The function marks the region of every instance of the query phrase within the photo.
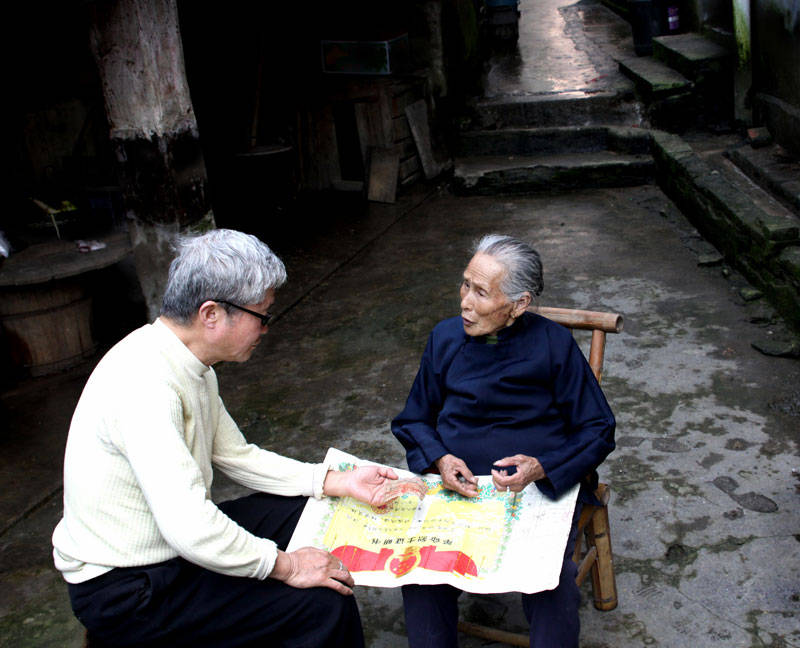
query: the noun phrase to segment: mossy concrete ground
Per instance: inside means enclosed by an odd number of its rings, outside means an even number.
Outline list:
[[[330,200],[285,216],[297,229],[279,234],[269,227],[258,233],[284,257],[290,276],[275,305],[280,316],[248,364],[218,366],[222,396],[249,440],[290,456],[318,462],[330,445],[379,462],[402,466],[404,453],[389,431],[389,423],[403,405],[428,333],[437,320],[458,313],[458,285],[471,241],[485,232],[500,231],[530,239],[541,252],[546,270],[543,304],[618,311],[625,315],[625,331],[608,339],[604,387],[618,420],[617,449],[599,471],[612,490],[610,516],[620,606],[610,613],[593,610],[587,582],[581,614],[583,648],[800,646],[800,514],[795,469],[799,469],[800,367],[797,360],[761,355],[750,343],[779,337],[784,328],[766,299],[754,297],[746,280],[707,243],[655,185],[535,197],[456,197],[443,189],[419,187],[392,205],[351,205],[339,210]],[[61,461],[70,417],[91,362],[66,374],[22,382],[0,395],[0,647],[80,647],[83,631],[69,610],[66,587],[52,566],[49,537],[60,516]],[[510,62],[489,68],[503,74],[495,88],[511,93],[523,123],[554,101],[564,104],[559,118],[630,125],[627,109],[616,112],[616,62],[604,52],[632,46],[629,33],[587,1],[563,8],[551,1],[525,2],[524,46]],[[399,590],[356,588],[369,647],[405,646],[405,624]],[[517,631],[525,629],[517,594],[462,597],[463,617]],[[218,501],[244,493],[237,485],[218,478],[213,493]],[[593,92],[612,97],[596,116]],[[461,646],[473,648],[486,642],[462,636]],[[524,102],[519,90],[548,100]]]
[[[800,547],[797,481],[800,366],[797,360],[764,356],[750,346],[751,339],[767,334],[779,321],[761,299],[758,317],[741,295],[746,281],[724,265],[701,265],[707,246],[680,212],[654,185],[541,197],[456,197],[443,190],[407,195],[396,206],[376,206],[357,218],[332,215],[326,233],[304,237],[302,246],[277,241],[289,267],[289,284],[278,294],[278,319],[248,364],[218,367],[223,399],[249,440],[294,457],[318,462],[330,445],[368,459],[403,466],[403,451],[389,431],[389,421],[402,407],[430,328],[440,319],[458,313],[458,284],[471,242],[486,231],[506,232],[532,240],[542,255],[546,272],[542,304],[616,311],[625,314],[625,331],[609,338],[604,386],[618,420],[617,449],[599,471],[612,488],[611,527],[620,606],[610,613],[594,610],[587,582],[581,616],[584,648],[658,646],[800,646]],[[7,519],[0,540],[0,646],[80,646],[82,630],[69,611],[66,588],[50,564],[50,533],[60,514],[60,461],[68,420],[83,373],[51,380],[45,393],[37,382],[22,384],[1,399],[12,425],[2,436],[1,471],[17,490],[26,490],[26,464],[12,461],[37,435],[49,442],[36,445],[38,483],[44,483],[40,505],[20,519]],[[405,646],[405,627],[399,590],[356,588],[369,646]],[[462,596],[463,616],[506,629],[525,630],[517,595]],[[215,485],[215,497],[222,500],[245,491],[221,478]],[[57,403],[46,420],[38,414],[52,398]],[[462,637],[462,646],[485,645],[477,639]],[[16,491],[5,490],[1,499],[13,501]]]

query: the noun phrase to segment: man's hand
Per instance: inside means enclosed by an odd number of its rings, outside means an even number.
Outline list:
[[[443,486],[460,494],[467,497],[476,497],[478,494],[477,479],[468,468],[463,460],[451,454],[447,454],[434,461],[441,475]]]
[[[500,466],[500,470],[493,469],[491,473],[495,487],[499,490],[508,490],[515,493],[520,492],[530,483],[546,477],[545,472],[538,459],[520,454],[510,457],[506,457],[494,462],[494,466]],[[507,471],[501,468],[515,466],[517,471],[510,476]]]
[[[311,547],[305,547],[290,553],[279,551],[277,560],[270,576],[295,588],[328,587],[344,595],[352,595],[352,589],[354,581],[348,570],[338,558],[325,551]]]
[[[426,493],[427,488],[424,481],[416,477],[407,479],[399,479],[396,473],[392,469],[373,465],[360,466],[352,471],[341,472],[332,471],[327,474],[324,484],[323,491],[328,496],[349,496],[373,506],[382,506],[405,494],[410,494],[422,499]]]

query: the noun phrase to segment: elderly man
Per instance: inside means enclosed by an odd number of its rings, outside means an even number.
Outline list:
[[[581,482],[579,502],[592,499],[591,477],[596,481],[596,468],[614,448],[615,420],[596,379],[568,330],[527,310],[543,289],[542,264],[536,251],[525,242],[507,236],[489,235],[480,240],[462,277],[460,316],[442,321],[432,331],[404,410],[392,422],[392,431],[406,449],[409,468],[416,472],[439,471],[445,487],[471,498],[478,494],[474,475],[491,474],[496,488],[518,492],[533,482],[545,496],[556,498]],[[576,568],[570,559],[575,541],[578,506],[564,557],[559,585],[554,590],[521,597],[530,626],[530,645],[540,648],[577,648],[579,593],[574,581]],[[410,585],[402,588],[410,647],[415,648],[448,648],[457,646],[457,601],[460,591],[447,585],[428,586]]]
[[[247,443],[221,401],[213,365],[221,361],[246,362],[266,331],[276,290],[287,279],[282,262],[257,238],[227,229],[183,240],[171,265],[160,318],[128,335],[108,352],[89,378],[72,419],[65,455],[63,517],[53,533],[54,561],[67,582],[73,609],[94,641],[120,646],[362,646],[364,637],[352,592],[353,580],[339,559],[312,547],[284,553],[307,497],[349,495],[378,506],[392,498],[397,482],[393,471],[372,466],[344,473],[286,458]],[[212,466],[258,493],[217,506],[211,499]]]

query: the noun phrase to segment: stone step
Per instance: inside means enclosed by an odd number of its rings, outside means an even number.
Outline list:
[[[648,57],[631,57],[617,61],[620,71],[633,80],[639,96],[645,104],[645,114],[651,126],[674,132],[681,132],[698,121],[698,103],[693,93],[694,84],[678,72],[661,61],[650,56]]]
[[[797,214],[791,211],[771,194],[755,182],[725,155],[721,153],[712,153],[706,156],[701,155],[712,169],[712,173],[718,173],[726,182],[748,198],[750,202],[762,212],[761,220],[771,224],[771,229],[775,231],[777,240],[786,240],[797,236],[797,232],[800,231],[800,219]]]
[[[699,204],[704,204],[703,217],[709,227],[720,228],[718,234],[737,243],[729,250],[732,252],[754,242],[767,247],[783,245],[790,242],[794,244],[800,241],[800,220],[757,186],[725,159],[721,151],[713,150],[696,151],[679,137],[653,130],[654,147],[653,152],[658,166],[659,182],[669,195],[671,189],[679,189],[682,193],[678,204],[686,199]]]
[[[702,30],[702,34],[710,40],[732,52],[736,49],[736,43],[734,34],[729,28],[718,25],[708,24],[704,24]]]
[[[653,56],[677,71],[692,82],[694,99],[691,105],[699,124],[729,124],[733,118],[734,95],[732,57],[726,48],[697,33],[687,33],[653,38]]]
[[[483,129],[516,127],[533,127],[603,125],[639,126],[642,122],[641,106],[635,101],[633,83],[629,80],[621,77],[619,89],[612,92],[599,92],[591,94],[581,91],[512,97],[500,97],[483,100],[476,105],[477,126]]]
[[[454,153],[458,157],[481,156],[526,156],[540,154],[565,153],[581,153],[608,150],[624,153],[648,153],[650,149],[650,139],[646,129],[606,126],[586,126],[584,127],[564,127],[522,128],[467,132],[461,134]]]
[[[701,81],[706,75],[723,73],[730,69],[731,61],[730,52],[724,47],[701,34],[690,32],[690,33],[653,37],[653,55],[693,82]]]
[[[756,183],[773,195],[796,214],[800,217],[800,161],[787,157],[780,147],[774,145],[756,149],[749,146],[744,146],[730,150],[727,154],[731,161]]]
[[[685,93],[692,90],[693,84],[680,73],[663,62],[653,57],[632,57],[618,61],[620,71],[633,81],[637,90],[645,101],[651,101],[666,98],[667,96]]]
[[[455,159],[454,179],[454,191],[464,194],[550,193],[592,187],[633,186],[651,181],[654,175],[654,163],[651,154],[632,154],[606,150],[577,153],[550,153],[527,156],[476,156]]]

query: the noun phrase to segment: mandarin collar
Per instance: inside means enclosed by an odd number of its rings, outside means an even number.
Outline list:
[[[505,327],[492,336],[486,335],[472,337],[464,333],[465,337],[470,338],[468,341],[485,344],[488,343],[488,339],[492,337],[496,337],[496,343],[501,343],[516,336],[528,327],[531,320],[532,316],[529,312],[526,312],[516,319],[512,325]]]

